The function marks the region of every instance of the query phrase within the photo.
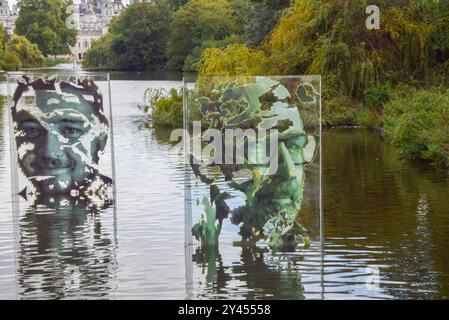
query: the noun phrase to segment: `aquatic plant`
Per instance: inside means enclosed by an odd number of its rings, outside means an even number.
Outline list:
[[[213,207],[208,198],[204,197],[203,199],[204,213],[200,220],[200,222],[193,227],[192,232],[196,239],[200,240],[208,245],[218,245],[218,237],[220,233],[221,229],[221,225],[217,219],[217,211],[216,207]]]
[[[182,90],[172,89],[168,91],[161,89],[148,88],[145,92],[144,96],[145,104],[139,107],[144,113],[151,114],[153,125],[160,126],[170,126],[180,128],[183,126],[183,99]]]

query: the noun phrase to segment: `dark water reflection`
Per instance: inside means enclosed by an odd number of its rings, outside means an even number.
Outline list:
[[[288,254],[272,254],[268,252],[237,248],[225,243],[221,243],[219,252],[207,254],[197,249],[193,260],[201,272],[193,273],[194,287],[198,293],[195,297],[208,298],[212,296],[222,298],[269,298],[292,299],[313,298],[324,299],[447,299],[449,295],[449,258],[447,254],[449,247],[449,207],[447,201],[449,182],[447,174],[423,163],[402,160],[397,150],[389,145],[379,136],[366,129],[332,129],[325,132],[323,138],[325,237],[323,251],[318,243],[314,242],[311,248]],[[369,282],[378,271],[378,280],[373,283]],[[231,236],[224,234],[222,238],[226,239]]]
[[[19,227],[20,232],[19,239],[17,280],[20,290],[20,298],[66,298],[83,296],[99,298],[116,288],[115,278],[117,265],[115,256],[116,242],[113,231],[104,227],[100,218],[100,212],[91,211],[80,207],[68,206],[59,206],[52,212],[48,209],[43,210],[29,209],[21,219]],[[108,215],[106,211],[101,214]]]
[[[203,286],[194,298],[207,299],[212,296],[227,299],[233,298],[256,299],[304,299],[304,289],[297,268],[295,267],[301,258],[299,255],[293,256],[284,255],[274,256],[263,250],[256,248],[242,248],[240,254],[240,261],[230,265],[226,265],[220,251],[214,248],[196,248],[193,258],[195,266],[204,270]]]
[[[402,161],[396,149],[385,143],[382,138],[365,130],[343,129],[326,131],[324,138],[324,199],[326,242],[325,250],[326,292],[355,293],[352,285],[356,282],[352,274],[366,265],[379,267],[381,280],[379,289],[386,295],[397,298],[427,298],[432,299],[449,297],[449,209],[448,201],[449,189],[449,180],[447,174],[425,164],[417,162]]]
[[[181,162],[170,161],[169,156],[173,147],[168,141],[170,130],[163,128],[155,131],[136,108],[148,86],[169,88],[181,84],[167,81],[130,81],[114,80],[112,84],[117,175],[117,211],[110,208],[96,212],[65,205],[54,209],[26,209],[19,215],[12,214],[7,116],[5,108],[0,111],[0,298],[164,298],[302,299],[365,298],[449,298],[449,208],[448,201],[449,181],[446,174],[424,164],[402,161],[397,151],[379,137],[364,129],[336,129],[325,131],[323,142],[325,232],[326,238],[323,252],[318,241],[313,242],[310,248],[287,254],[272,254],[261,248],[245,248],[233,246],[232,242],[237,239],[235,230],[224,229],[218,250],[201,250],[195,246],[186,251],[184,245],[184,168]],[[366,286],[371,271],[366,267],[379,268],[379,286]]]

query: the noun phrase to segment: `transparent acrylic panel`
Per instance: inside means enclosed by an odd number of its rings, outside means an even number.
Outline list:
[[[249,295],[255,298],[277,295],[273,291],[290,293],[286,297],[303,299],[303,290],[297,263],[305,254],[320,255],[322,231],[321,190],[321,81],[319,76],[262,76],[256,77],[200,78],[196,80],[185,79],[184,92],[184,117],[186,161],[186,234],[187,256],[191,263],[190,273],[186,276],[191,298],[203,295],[220,296],[220,289],[245,287],[246,294],[235,289],[236,297]],[[278,270],[274,278],[289,278],[292,282],[274,281],[265,288],[258,288],[257,280],[252,289],[236,271],[236,267],[245,270],[247,277],[273,277],[269,270]]]
[[[8,109],[10,128],[12,198],[13,208],[18,296],[32,298],[35,293],[40,297],[57,298],[75,296],[96,296],[96,292],[109,290],[114,287],[116,234],[115,199],[115,178],[109,77],[107,73],[62,72],[52,73],[37,72],[23,73],[7,74],[8,90]],[[103,278],[101,270],[108,270],[111,277]]]
[[[111,205],[113,201],[114,177],[112,143],[112,125],[109,98],[109,82],[107,74],[79,73],[37,74],[9,73],[8,77],[9,105],[13,181],[14,185],[13,192],[31,205],[41,205],[52,207],[58,202],[71,202],[99,208]]]

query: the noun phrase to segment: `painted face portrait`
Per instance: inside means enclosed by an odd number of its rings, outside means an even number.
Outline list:
[[[40,196],[69,195],[73,197],[90,197],[112,183],[111,179],[101,174],[98,166],[100,158],[107,145],[109,125],[103,111],[103,98],[96,85],[92,79],[77,80],[72,78],[67,81],[57,81],[53,78],[39,78],[32,80],[25,75],[19,82],[13,98],[12,115],[19,167],[32,186],[33,190],[25,190]]]

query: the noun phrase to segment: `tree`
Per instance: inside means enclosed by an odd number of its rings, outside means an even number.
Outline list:
[[[158,5],[167,7],[170,11],[177,11],[181,6],[186,4],[189,1],[187,0],[157,0],[156,2]]]
[[[82,63],[84,67],[88,68],[111,69],[119,69],[118,57],[112,49],[112,44],[113,36],[109,33],[96,40],[93,41],[89,50],[85,54]]]
[[[30,43],[25,37],[17,35],[13,35],[11,39],[8,42],[6,46],[6,53],[13,54],[19,58],[21,67],[37,67],[42,65],[44,61],[43,55],[39,50],[36,44]]]
[[[423,79],[429,71],[429,67],[443,62],[444,51],[439,48],[449,48],[449,11],[441,9],[446,1],[396,0],[384,0],[377,2],[382,8],[382,27],[378,30],[368,30],[364,24],[367,17],[364,13],[366,5],[358,0],[350,0],[343,2],[328,0],[296,0],[284,13],[278,24],[265,42],[264,48],[273,57],[272,65],[276,67],[274,71],[278,73],[315,74],[322,74],[328,84],[335,78],[335,88],[344,94],[358,98],[362,97],[367,88],[384,81],[406,81],[413,77],[417,79]]]
[[[74,6],[72,0],[21,0],[18,2],[19,14],[16,23],[16,33],[25,37],[32,43],[36,43],[38,47],[45,56],[52,54],[62,54],[69,53],[69,46],[75,46],[77,33],[76,28],[68,28],[67,23],[70,19],[71,13],[70,6]]]
[[[195,48],[200,48],[205,41],[212,40],[221,41],[234,34],[239,30],[239,22],[236,17],[235,12],[229,0],[191,0],[174,14],[173,20],[170,28],[171,32],[167,47],[168,65],[169,68],[179,70],[183,68],[186,58],[194,52]]]
[[[246,1],[250,3],[250,6],[244,11],[246,16],[246,21],[244,26],[245,42],[249,47],[256,47],[262,43],[262,42],[276,25],[281,15],[283,9],[288,6],[290,0],[282,0],[272,1],[264,0],[260,1],[254,0],[253,1],[247,0],[236,0],[239,1]]]
[[[366,25],[365,3],[358,0],[337,1],[331,0],[294,0],[288,8],[284,9],[278,22],[261,43],[258,49],[266,53],[269,59],[261,61],[270,67],[269,74],[322,74],[325,87],[339,92],[344,95],[360,100],[371,86],[388,81],[395,83],[402,81],[426,79],[432,68],[435,70],[449,65],[449,13],[447,1],[395,0],[378,0],[383,9],[382,18],[383,24],[381,30],[367,30]],[[216,63],[217,57],[225,61],[233,61],[227,54],[235,54],[234,50],[223,50],[218,54],[203,55],[200,70],[212,70],[220,74],[219,66],[227,73],[229,64]],[[246,51],[240,48],[239,52]]]
[[[5,33],[6,33],[4,28],[2,24],[0,24],[0,60],[2,59],[5,52],[5,44],[6,40]]]
[[[44,60],[43,56],[36,45],[29,42],[26,38],[22,36],[14,35],[7,41],[4,33],[4,29],[2,25],[0,25],[0,67],[8,71],[21,69],[19,68],[24,67],[37,67],[42,65]]]
[[[248,48],[242,44],[233,44],[224,49],[212,48],[207,49],[203,52],[198,71],[200,76],[234,76],[238,75],[243,76],[259,75],[269,73],[266,62],[267,58],[263,52],[253,49]]]
[[[141,70],[147,68],[155,68],[163,65],[165,61],[165,51],[168,35],[168,18],[160,8],[148,3],[136,3],[126,8],[118,18],[112,21],[109,31],[114,37],[112,43],[112,48],[119,58],[120,64],[128,69],[137,70]]]
[[[113,18],[110,25],[108,34],[92,44],[92,48],[86,53],[83,64],[87,67],[95,68],[137,70],[152,69],[163,66],[165,62],[165,51],[168,35],[168,18],[163,9],[155,6],[149,3],[136,3],[127,7],[120,16]]]
[[[270,9],[279,10],[288,7],[291,3],[293,1],[289,0],[251,0],[256,3],[260,3],[267,7],[272,8]]]
[[[19,70],[22,66],[21,62],[18,56],[15,54],[11,52],[6,52],[4,55],[2,63],[2,68],[7,71],[15,71]]]

